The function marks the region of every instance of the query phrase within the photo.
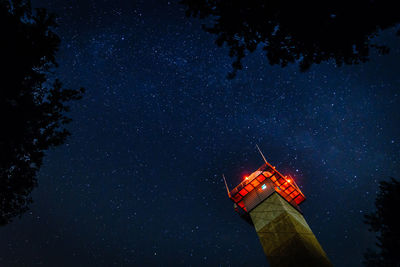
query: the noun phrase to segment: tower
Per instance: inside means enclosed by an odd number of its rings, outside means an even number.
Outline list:
[[[268,163],[260,151],[264,159],[265,163],[231,191],[227,188],[229,198],[234,202],[234,207],[240,216],[249,223],[254,226],[264,251],[271,267],[297,266],[318,267],[333,266],[304,218],[299,206],[305,199],[305,197],[293,179],[278,172],[275,167]]]

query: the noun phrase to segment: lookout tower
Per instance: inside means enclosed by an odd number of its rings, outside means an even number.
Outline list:
[[[265,253],[269,262],[271,267],[296,266],[314,266],[318,267],[333,266],[304,218],[299,206],[306,198],[299,188],[292,177],[283,175],[279,172],[272,165],[268,163],[263,155],[260,151],[265,163],[258,169],[246,178],[230,192],[226,184],[229,198],[234,202],[234,209],[241,217],[249,223],[254,226]]]

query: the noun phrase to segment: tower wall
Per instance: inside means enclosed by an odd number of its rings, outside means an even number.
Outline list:
[[[326,254],[308,225],[301,213],[292,206],[282,197],[278,193],[274,192],[266,199],[252,210],[250,211],[250,215],[259,238],[271,267],[300,266],[319,266],[317,267],[333,266],[330,262]]]

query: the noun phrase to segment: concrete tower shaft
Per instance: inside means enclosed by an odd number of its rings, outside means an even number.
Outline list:
[[[276,192],[272,194],[249,213],[262,246],[269,262],[272,267],[309,266],[331,267],[333,266],[304,218],[300,212],[288,203],[288,202]]]

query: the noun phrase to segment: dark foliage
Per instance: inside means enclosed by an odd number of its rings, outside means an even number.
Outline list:
[[[338,0],[334,1],[290,1],[284,0],[276,1],[254,0],[250,1],[236,0],[229,1],[219,0],[180,0],[187,7],[186,16],[193,17],[206,18],[211,26],[202,25],[206,31],[217,36],[216,43],[219,47],[226,43],[230,50],[230,56],[235,58],[233,65],[233,72],[229,75],[233,78],[237,70],[242,69],[241,61],[248,52],[252,52],[261,44],[271,65],[278,64],[283,67],[292,62],[298,63],[302,71],[307,70],[312,64],[316,64],[333,59],[337,65],[348,64],[354,64],[369,61],[370,48],[375,48],[379,53],[383,54],[389,51],[388,47],[371,41],[380,31],[397,25],[400,21],[400,14],[397,7],[397,2],[388,0],[376,1],[363,0],[347,1]]]
[[[400,222],[399,210],[400,196],[400,182],[392,178],[389,182],[384,181],[380,182],[380,189],[375,202],[376,208],[376,212],[366,215],[365,216],[365,223],[370,226],[370,231],[377,233],[377,245],[380,251],[378,253],[372,250],[368,250],[365,254],[365,265],[373,267],[396,267],[400,266],[400,254],[397,252],[400,247],[400,228],[399,230]]]
[[[30,194],[37,184],[36,175],[41,165],[44,154],[44,150],[62,144],[69,133],[63,126],[71,120],[64,115],[69,109],[65,102],[71,100],[76,100],[82,97],[83,89],[78,90],[64,89],[59,80],[50,81],[49,75],[51,70],[57,66],[55,56],[61,40],[52,30],[56,25],[54,15],[48,14],[43,8],[32,12],[29,0],[10,1],[0,0],[0,18],[1,36],[0,49],[2,66],[0,92],[0,117],[1,121],[0,142],[0,225],[4,225],[10,222],[15,216],[19,216],[27,211],[32,200]]]

